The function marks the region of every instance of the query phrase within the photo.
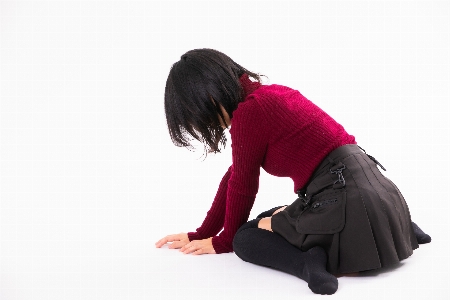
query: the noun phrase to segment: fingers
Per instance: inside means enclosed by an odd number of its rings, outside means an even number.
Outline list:
[[[195,255],[199,255],[204,254],[206,253],[204,249],[199,249],[195,251],[191,254]]]
[[[189,243],[181,248],[180,251],[184,253],[185,254],[189,254],[194,252],[194,253],[202,249],[198,247],[200,246],[199,245],[191,244]]]
[[[155,244],[157,248],[159,248],[165,244],[169,242],[178,241],[180,240],[180,238],[179,234],[174,234],[176,235],[169,235],[161,239],[157,242]]]
[[[185,254],[191,254],[195,255],[204,254],[214,254],[216,253],[212,245],[211,240],[212,239],[206,239],[202,240],[195,240],[183,246],[183,247],[179,250]]]
[[[157,242],[155,244],[157,248],[161,248],[160,247],[168,242],[169,242],[169,236],[165,236],[167,237],[161,239]]]
[[[173,242],[167,247],[170,249],[177,249],[182,248],[179,250],[185,254],[191,254],[195,255],[204,254],[214,254],[216,253],[212,245],[212,238],[200,240],[189,241],[186,234],[182,233],[183,234],[169,235],[161,239],[155,243],[156,247],[160,248],[165,244],[169,242]]]
[[[189,240],[182,240],[180,241],[176,241],[172,243],[172,244],[167,247],[170,249],[177,249],[182,247],[188,243],[189,243]]]

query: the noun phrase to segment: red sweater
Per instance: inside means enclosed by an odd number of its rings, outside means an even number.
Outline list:
[[[345,144],[356,144],[354,136],[348,134],[343,127],[317,106],[302,95],[299,91],[280,85],[262,85],[257,82],[253,82],[245,74],[239,79],[246,95],[244,99],[233,113],[230,131],[232,146],[232,164],[222,179],[212,205],[200,227],[196,231],[187,233],[190,241],[212,237],[212,243],[216,253],[233,252],[232,240],[239,227],[247,221],[257,193],[259,185],[260,166],[271,175],[282,177],[290,177],[294,183],[294,192],[304,187],[317,166],[331,151]],[[223,227],[221,234],[216,236]]]

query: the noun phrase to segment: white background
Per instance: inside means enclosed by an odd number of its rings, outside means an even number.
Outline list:
[[[221,178],[231,162],[230,144],[222,153],[203,160],[201,147],[197,153],[173,146],[166,127],[163,105],[165,83],[170,67],[186,51],[196,48],[213,48],[223,52],[248,69],[268,76],[267,84],[276,83],[295,88],[330,114],[356,137],[358,143],[387,168],[385,175],[397,184],[406,198],[414,221],[433,237],[432,243],[422,246],[396,268],[355,278],[342,277],[335,299],[378,299],[388,296],[407,299],[449,299],[449,163],[450,1],[91,1],[0,1],[0,299],[134,299],[301,299],[315,296],[302,280],[281,272],[243,262],[234,254],[191,256],[167,248],[155,249],[154,242],[168,234],[193,231],[201,224],[211,204]],[[294,201],[293,182],[288,178],[276,178],[262,171],[259,191],[250,218],[265,210]]]

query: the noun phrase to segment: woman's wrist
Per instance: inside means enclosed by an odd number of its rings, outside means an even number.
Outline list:
[[[188,235],[189,241],[198,240],[204,239],[196,232],[188,232],[187,235]]]

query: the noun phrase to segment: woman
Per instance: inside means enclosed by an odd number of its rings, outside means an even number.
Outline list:
[[[211,207],[200,227],[194,232],[169,235],[157,242],[157,248],[171,241],[170,247],[188,253],[197,254],[234,252],[245,261],[282,270],[305,280],[314,293],[333,294],[339,286],[335,274],[344,274],[385,267],[410,256],[419,243],[426,243],[432,239],[412,223],[407,205],[397,187],[379,172],[377,165],[382,166],[357,145],[354,136],[348,134],[342,126],[298,91],[281,85],[261,85],[259,75],[247,70],[219,51],[208,49],[197,49],[186,52],[171,68],[165,88],[165,113],[170,134],[175,146],[192,147],[189,141],[193,138],[203,142],[206,152],[220,153],[220,144],[226,145],[224,130],[229,127],[232,143],[232,164],[223,177]],[[298,199],[291,204],[274,208],[261,214],[255,219],[247,222],[259,185],[260,166],[272,175],[292,178]]]

